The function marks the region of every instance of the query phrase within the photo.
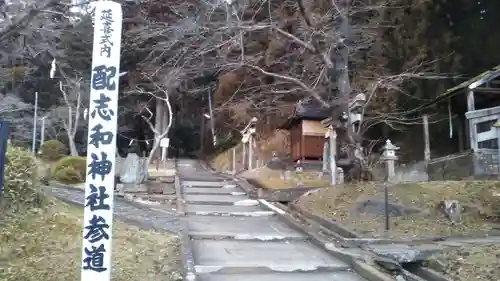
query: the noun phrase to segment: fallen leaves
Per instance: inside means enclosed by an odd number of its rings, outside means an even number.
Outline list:
[[[496,244],[489,244],[485,245],[466,246],[448,249],[437,255],[432,257],[429,263],[431,267],[438,267],[434,264],[441,264],[437,269],[441,269],[446,275],[450,276],[453,280],[460,281],[485,281],[500,280],[500,263],[498,262],[500,258],[500,245]]]
[[[352,211],[359,203],[368,198],[376,198],[383,199],[384,186],[380,183],[366,183],[325,188],[321,189],[317,192],[301,199],[296,203],[313,212],[340,222],[355,231],[366,236],[378,236],[387,235],[400,238],[410,238],[426,236],[441,236],[473,234],[479,232],[487,232],[495,230],[500,226],[493,219],[498,213],[498,202],[493,194],[500,191],[500,183],[496,181],[447,181],[443,182],[429,182],[392,185],[388,186],[390,202],[422,209],[421,213],[390,219],[391,230],[387,234],[384,230],[385,220],[384,216],[369,214],[353,215]],[[461,223],[452,225],[435,207],[441,200],[457,199],[467,212],[463,214]]]

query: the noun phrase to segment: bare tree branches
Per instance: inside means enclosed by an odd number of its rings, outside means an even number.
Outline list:
[[[0,30],[0,41],[13,34],[25,28],[38,14],[42,12],[42,10],[47,9],[55,5],[62,0],[49,0],[40,7],[36,3],[32,4],[18,15],[16,15],[14,22],[8,24],[1,29]]]

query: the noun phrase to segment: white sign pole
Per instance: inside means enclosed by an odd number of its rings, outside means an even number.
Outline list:
[[[116,153],[117,112],[120,65],[120,54],[122,23],[122,12],[120,4],[110,1],[97,1],[95,5],[94,38],[93,46],[90,103],[88,111],[88,118],[89,124],[87,150],[87,175],[85,187],[85,197],[81,281],[109,281],[111,270],[111,255],[112,235],[115,163]]]

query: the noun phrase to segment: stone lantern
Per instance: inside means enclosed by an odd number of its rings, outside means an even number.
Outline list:
[[[400,148],[392,144],[392,143],[388,138],[385,145],[383,148],[383,153],[381,159],[385,161],[386,165],[387,173],[387,177],[389,181],[393,180],[395,176],[395,162],[398,158],[396,155],[396,151],[400,149]]]

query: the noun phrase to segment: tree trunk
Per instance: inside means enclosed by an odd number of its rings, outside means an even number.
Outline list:
[[[68,136],[68,139],[70,151],[70,155],[73,156],[78,156],[78,151],[76,147],[75,140],[74,142],[74,137]]]
[[[155,121],[155,126],[154,141],[153,148],[156,147],[156,143],[159,142],[158,137],[159,139],[159,134],[164,131],[163,130],[164,124],[162,116],[164,115],[164,110],[163,101],[159,99],[156,100]],[[156,149],[155,149],[150,152],[150,158],[152,154],[156,159],[156,170],[159,170],[160,159],[159,157],[155,155]],[[153,160],[149,161],[147,162],[153,162],[151,161]],[[166,126],[166,121],[165,124]]]
[[[155,141],[149,156],[146,162],[146,167],[150,167],[149,166],[155,156],[156,152],[159,148],[161,139],[168,136],[168,133],[172,125],[173,119],[173,115],[172,108],[170,103],[168,94],[166,94],[165,102],[164,103],[162,102],[162,110],[166,109],[164,105],[166,105],[167,112],[166,116],[167,116],[164,121],[168,121],[163,126],[162,131],[157,131],[155,128]],[[160,119],[164,119],[163,115],[164,114],[160,115]]]
[[[348,119],[343,128],[337,128],[338,141],[340,145],[348,144],[349,150],[353,147],[355,143],[353,137],[354,133],[353,128],[350,123],[349,105],[352,90],[350,84],[349,73],[348,69],[349,63],[349,51],[348,47],[350,36],[350,27],[348,15],[350,3],[350,0],[342,0],[338,1],[339,14],[336,24],[340,34],[340,38],[337,47],[337,52],[333,52],[332,56],[333,56],[332,60],[334,63],[333,67],[329,69],[329,77],[332,86],[335,85],[337,89],[339,104],[333,112],[334,116],[332,116],[334,120],[339,120],[342,115],[347,114]],[[348,151],[348,155],[352,155],[352,151]]]

